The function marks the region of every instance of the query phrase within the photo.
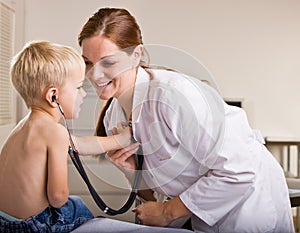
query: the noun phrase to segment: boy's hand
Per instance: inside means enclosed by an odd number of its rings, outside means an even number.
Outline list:
[[[122,138],[118,140],[123,140],[124,137],[125,139],[125,144],[127,139],[129,139],[129,144],[122,149],[113,151],[110,151],[106,153],[106,158],[116,165],[119,169],[126,173],[125,170],[132,172],[136,169],[136,164],[134,156],[133,156],[137,151],[139,147],[139,143],[135,143],[131,144],[132,143],[131,139],[132,139],[131,131],[132,133],[131,127],[127,126],[124,127],[125,123],[121,122],[117,124],[118,128],[114,127],[112,130],[113,135],[117,137],[121,137]]]
[[[120,122],[117,124],[117,128],[113,128],[113,134],[114,134],[116,139],[121,147],[125,147],[131,144],[132,140],[131,142],[132,136],[132,132],[131,127],[127,126],[126,127],[124,122]]]

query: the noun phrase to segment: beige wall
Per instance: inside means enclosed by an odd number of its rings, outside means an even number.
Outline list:
[[[211,73],[223,97],[231,99],[242,99],[252,127],[261,130],[264,136],[294,137],[300,137],[300,107],[299,103],[300,97],[300,29],[300,0],[178,0],[116,0],[112,1],[92,0],[4,0],[12,3],[16,10],[16,52],[29,40],[43,39],[72,46],[78,49],[77,42],[77,36],[84,22],[100,7],[108,6],[123,7],[127,8],[136,18],[141,27],[145,44],[154,44],[171,47],[185,54],[184,63],[188,72],[193,69],[186,55],[201,62]],[[78,134],[92,134],[101,104],[94,94],[90,93],[86,98],[79,120],[73,122]],[[26,108],[20,104],[17,117],[19,120],[26,112]],[[0,147],[7,133],[0,129]]]
[[[207,68],[214,78],[223,97],[244,99],[244,107],[247,112],[251,126],[261,130],[264,136],[291,137],[300,137],[300,125],[298,121],[300,114],[300,94],[299,89],[300,85],[300,30],[299,26],[300,18],[300,0],[209,0],[186,0],[177,1],[174,5],[172,0],[154,0],[150,1],[142,0],[116,0],[112,1],[96,0],[85,1],[81,0],[17,0],[1,0],[7,3],[13,5],[16,10],[16,52],[20,49],[26,41],[36,39],[45,39],[73,46],[79,49],[77,45],[77,36],[80,29],[89,16],[100,7],[108,6],[125,7],[135,15],[141,27],[145,44],[156,44],[172,47],[183,51],[198,60]],[[82,112],[83,117],[78,121],[77,126],[83,128],[93,128],[97,112],[92,115]],[[4,140],[11,127],[1,127],[0,138],[0,146]],[[17,120],[21,118],[27,111],[22,104],[18,110]],[[86,109],[94,111],[94,106],[90,109],[90,100],[86,99]]]
[[[25,26],[23,37],[25,41],[33,39],[45,39],[73,46],[78,48],[76,39],[82,25],[92,13],[100,7],[108,6],[125,7],[133,13],[141,27],[145,44],[158,44],[171,46],[184,51],[199,60],[212,74],[224,98],[239,98],[244,99],[244,107],[247,112],[252,127],[260,129],[264,136],[279,136],[300,137],[300,107],[299,103],[300,97],[300,36],[300,1],[296,0],[201,0],[188,0],[182,1],[162,0],[117,0],[111,1],[91,0],[87,1],[79,0],[18,0],[16,4],[24,4],[24,21],[18,28]]]

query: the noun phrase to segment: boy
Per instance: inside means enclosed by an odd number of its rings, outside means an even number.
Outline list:
[[[24,100],[30,112],[14,129],[3,146],[0,157],[0,232],[70,232],[94,216],[79,197],[69,196],[67,169],[67,162],[69,139],[66,128],[59,123],[62,116],[57,103],[61,106],[67,119],[73,119],[78,117],[83,98],[86,94],[82,87],[85,75],[85,65],[81,56],[73,48],[41,41],[28,43],[13,59],[10,73],[12,82],[14,86]],[[107,137],[73,137],[79,154],[83,155],[96,154],[111,150],[119,149],[130,144],[131,135],[129,128],[120,127],[118,135]]]

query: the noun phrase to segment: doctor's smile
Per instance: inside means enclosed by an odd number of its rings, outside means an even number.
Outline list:
[[[102,87],[102,88],[107,86],[113,81],[109,81],[105,82],[100,82],[102,83],[96,82],[96,83],[98,87]]]

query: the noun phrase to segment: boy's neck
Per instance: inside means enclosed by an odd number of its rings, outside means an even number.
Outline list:
[[[42,115],[48,117],[50,119],[54,120],[55,122],[59,122],[61,118],[61,115],[58,109],[48,109],[48,110],[44,108],[36,106],[31,106],[30,109],[30,114],[31,116]]]

